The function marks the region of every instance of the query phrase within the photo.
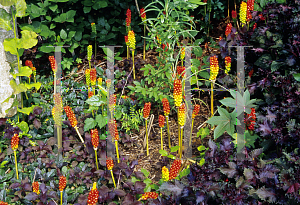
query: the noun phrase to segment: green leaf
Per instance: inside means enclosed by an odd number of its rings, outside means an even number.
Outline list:
[[[76,32],[77,31],[70,31],[68,35],[68,38],[73,38],[75,36]],[[79,46],[78,43],[76,48]],[[74,45],[73,43],[72,47]]]
[[[65,30],[63,28],[60,32],[60,36],[63,40],[67,38],[67,34]]]
[[[15,1],[16,0],[0,0],[0,4],[3,6],[10,6],[14,5]]]
[[[171,159],[175,159],[177,158],[173,155],[171,154],[167,156],[167,157]]]
[[[97,10],[101,8],[104,8],[108,6],[108,3],[105,1],[96,1],[93,5],[93,9]]]
[[[58,5],[56,4],[49,6],[49,10],[50,8],[54,13],[58,7]]]
[[[22,92],[28,91],[27,90],[27,89],[25,85],[23,84],[19,84],[19,86],[13,78],[10,82],[10,86],[11,86],[14,92],[13,91],[13,95],[16,95]]]
[[[150,173],[150,172],[143,168],[141,168],[141,172],[146,176],[144,177],[148,177]]]
[[[62,171],[64,175],[65,176],[66,176],[68,172],[68,168],[65,166],[62,167]]]
[[[201,151],[199,152],[206,150],[206,147],[202,145],[201,144],[198,148],[197,146],[198,151]]]
[[[42,46],[38,48],[41,52],[48,53],[54,52],[54,47],[50,47],[49,45],[49,47],[45,45],[46,46]]]
[[[208,134],[209,136],[210,131],[209,128],[205,127],[206,128],[200,128],[198,132],[197,131],[197,136],[198,138],[201,134],[201,139],[205,138]]]
[[[29,129],[27,122],[23,121],[18,124],[16,125],[23,131],[21,132],[26,133],[30,130]]]
[[[202,0],[188,0],[188,2],[195,4],[201,5],[205,5],[208,4],[200,1]]]
[[[173,146],[175,147],[171,147],[170,152],[177,152],[179,148],[179,146]]]
[[[21,31],[22,37],[19,41],[17,47],[20,48],[28,49],[33,47],[37,44],[38,40],[37,39],[37,35],[36,33],[32,31],[24,30],[25,31]]]
[[[86,103],[90,104],[88,105],[96,106],[100,106],[105,104],[106,102],[99,97],[95,95],[93,96],[87,100],[86,99]]]
[[[168,154],[168,152],[164,150],[159,150],[159,153],[163,156],[167,156]]]
[[[83,9],[84,13],[89,13],[91,11],[91,7],[84,7]]]
[[[91,129],[94,129],[97,124],[97,122],[92,118],[88,118],[85,120],[84,131],[87,131]]]
[[[9,52],[13,55],[17,55],[17,47],[19,39],[12,38],[8,39],[10,38],[6,38],[3,42],[3,44],[5,51]]]
[[[190,169],[188,168],[183,170],[179,173],[179,177],[181,178],[188,175],[190,173]]]
[[[23,114],[30,115],[28,114],[32,113],[33,110],[35,106],[34,104],[33,106],[24,108],[20,109],[22,108],[17,108],[18,112],[25,113]]]
[[[13,77],[16,78],[18,76],[24,76],[29,77],[32,73],[32,69],[27,66],[21,66],[19,70],[19,73],[13,74]]]
[[[35,83],[30,83],[32,84],[25,83],[26,88],[29,89],[33,88],[34,87],[37,89],[35,90],[39,90],[41,86],[41,83],[39,82]]]
[[[0,169],[4,168],[5,164],[9,163],[7,162],[9,161],[2,161],[1,166],[0,164]]]
[[[25,0],[16,0],[15,6],[16,10],[16,16],[19,17],[23,17],[25,16],[25,12],[27,8],[27,6]]]
[[[296,81],[300,82],[300,73],[295,73],[297,74],[293,74],[294,77]]]
[[[101,115],[102,114],[100,114],[96,116],[96,122],[97,122],[100,129],[106,126],[107,122],[107,118],[106,117]]]
[[[204,165],[205,161],[204,157],[203,159],[202,157],[200,161],[198,164],[200,166]]]
[[[66,15],[66,22],[74,22],[74,17],[76,13],[76,11],[75,10],[71,10],[67,12]]]
[[[12,30],[11,23],[11,15],[8,13],[2,8],[0,8],[0,28],[4,29],[4,30],[8,31]]]

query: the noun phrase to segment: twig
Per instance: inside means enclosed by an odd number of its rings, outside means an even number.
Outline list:
[[[53,200],[55,199],[51,198],[54,202],[56,205],[59,205]]]
[[[33,181],[34,183],[35,180],[37,168],[35,170]]]
[[[149,121],[149,125],[148,129],[147,136],[144,137],[143,147],[145,148],[147,141],[146,142],[146,137],[149,137],[149,134],[152,127],[154,116],[153,114],[152,114]]]
[[[131,70],[127,77],[126,81],[121,93],[121,96],[124,94],[125,86],[127,85],[128,79],[131,74],[133,70]],[[121,99],[121,97],[120,98],[118,104],[119,106]]]
[[[199,129],[206,123],[208,122],[206,121],[202,123],[197,129]]]

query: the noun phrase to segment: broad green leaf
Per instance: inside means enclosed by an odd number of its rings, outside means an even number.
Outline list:
[[[293,74],[294,77],[296,81],[300,82],[300,73],[295,73],[297,74]]]
[[[20,109],[22,108],[17,108],[18,112],[25,113],[23,114],[29,115],[33,110],[35,106],[33,105],[32,107],[28,107],[24,108]]]
[[[150,173],[150,172],[143,168],[141,168],[141,172],[146,176],[144,177],[148,177]]]
[[[75,10],[71,10],[67,12],[66,15],[66,22],[74,22],[74,17],[76,13],[76,11]]]
[[[23,92],[27,91],[27,89],[25,85],[23,84],[18,84],[20,85],[16,84],[16,83],[14,79],[13,78],[10,82],[10,86],[11,86],[14,92],[12,93],[15,95],[20,93]]]
[[[23,121],[18,124],[16,125],[23,131],[21,132],[26,133],[30,130],[29,129],[27,122]]]
[[[60,36],[62,39],[66,39],[67,38],[67,34],[65,30],[63,28],[60,32]]]
[[[106,126],[107,122],[107,118],[104,116],[100,114],[96,116],[96,122],[97,122],[100,129]]]
[[[14,55],[17,55],[17,47],[19,39],[11,38],[10,39],[8,38],[6,39],[5,39],[3,43],[5,51],[9,52]]]
[[[4,10],[5,9],[0,8],[0,28],[5,29],[7,31],[8,31],[12,30],[11,23],[11,15]]]
[[[46,46],[42,46],[38,48],[39,50],[45,53],[49,53],[54,52],[54,47],[50,47],[49,45],[49,47],[45,45]]]
[[[97,10],[101,8],[104,8],[108,6],[108,3],[105,1],[96,1],[93,5],[93,9]]]
[[[54,13],[58,7],[58,5],[56,4],[49,6],[50,10],[51,9]]]
[[[25,0],[15,0],[16,2],[15,6],[16,8],[16,16],[19,17],[23,17],[25,16],[25,12],[27,8],[27,6]]]
[[[21,66],[19,70],[19,73],[13,74],[13,77],[16,78],[18,76],[24,76],[29,77],[32,73],[32,69],[27,66]]]
[[[100,106],[106,104],[106,102],[99,97],[95,95],[93,96],[87,100],[86,99],[86,103],[90,104],[88,105],[96,106]]]
[[[167,157],[171,159],[175,159],[177,158],[173,155],[171,154],[167,156]]]
[[[170,152],[177,152],[179,148],[179,146],[173,146],[175,147],[171,147]]]
[[[87,131],[91,129],[94,129],[97,124],[97,122],[92,118],[88,118],[85,120],[84,131]]]
[[[167,156],[168,155],[167,151],[163,150],[159,150],[159,153],[163,156]]]
[[[68,2],[70,0],[48,0],[51,2]]]
[[[37,43],[38,42],[37,38],[37,34],[35,32],[31,31],[23,30],[25,31],[21,31],[22,37],[19,42],[18,44],[18,48],[22,48],[27,49],[34,47]]]
[[[10,6],[14,5],[15,1],[16,0],[0,0],[0,4],[3,6]]]
[[[34,87],[37,89],[35,90],[39,90],[41,86],[41,83],[39,82],[35,83],[30,83],[32,84],[25,83],[26,88],[29,89],[33,88]]]
[[[203,158],[201,158],[200,163],[199,161],[198,165],[201,166],[205,163],[205,159]]]
[[[208,134],[209,136],[210,130],[210,129],[206,127],[204,128],[200,128],[198,132],[197,133],[197,137],[201,136],[201,139],[205,138]]]
[[[179,173],[179,177],[181,178],[188,175],[190,173],[190,169],[188,168],[183,170]]]
[[[188,0],[188,2],[195,4],[201,5],[205,5],[208,4],[200,1],[202,0]]]
[[[206,150],[206,147],[202,145],[201,144],[198,148],[197,146],[198,151],[201,151],[199,152]]]

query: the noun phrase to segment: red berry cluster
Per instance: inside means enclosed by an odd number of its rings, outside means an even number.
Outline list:
[[[96,205],[96,204],[98,201],[99,195],[99,191],[96,189],[91,189],[90,194],[89,192],[87,204],[90,205]]]
[[[175,101],[175,105],[176,107],[180,107],[182,100],[182,85],[181,80],[177,79],[174,82],[174,87],[173,96]]]
[[[14,134],[14,135],[11,140],[11,147],[14,151],[15,150],[18,148],[19,142],[19,138],[18,134]]]
[[[247,118],[245,119],[245,123],[247,126],[248,130],[254,130],[254,128],[256,117],[255,112],[255,108],[251,108],[251,113],[249,114],[247,114]]]
[[[231,33],[232,25],[231,23],[228,23],[226,27],[225,34],[227,36]]]
[[[170,112],[170,108],[169,103],[167,98],[163,98],[162,101],[164,113],[165,116],[168,116]]]
[[[66,177],[64,176],[60,176],[59,181],[59,190],[62,191],[65,189],[67,181],[66,182]]]
[[[146,119],[149,117],[151,108],[151,103],[149,102],[150,103],[145,103],[144,106],[143,117]]]
[[[215,80],[217,76],[219,71],[219,67],[218,60],[217,56],[214,56],[210,57],[210,79],[208,79],[213,81]]]
[[[95,68],[94,68],[90,70],[90,77],[91,85],[94,86],[96,85],[97,76],[97,72]]]
[[[97,128],[93,129],[91,131],[91,141],[94,148],[97,149],[97,148],[99,144],[99,137]]]
[[[127,16],[126,21],[126,26],[129,27],[131,23],[131,10],[129,9],[127,9],[126,16]]]
[[[178,122],[181,127],[183,127],[185,123],[185,103],[182,103],[180,107],[179,108],[178,118],[179,116],[178,121]]]
[[[108,170],[112,170],[114,165],[113,160],[111,159],[107,159],[106,161],[106,165]]]
[[[77,120],[74,113],[70,107],[69,106],[65,106],[64,109],[68,118],[70,122],[72,127],[75,127],[77,124]]]
[[[29,66],[27,67],[33,68],[33,66],[32,61],[28,60],[25,61],[25,66]]]
[[[32,188],[34,193],[35,192],[36,194],[40,194],[39,187],[39,183],[36,181],[32,183]]]
[[[165,44],[162,44],[162,46],[163,50],[167,52],[168,50],[169,45],[168,42],[165,46]],[[165,47],[167,46],[167,48]],[[166,51],[165,49],[166,48]]]
[[[164,127],[165,119],[166,118],[162,115],[159,115],[159,127],[162,128]]]
[[[143,21],[146,20],[146,16],[145,9],[143,8],[141,9],[140,10],[141,17]]]
[[[124,35],[126,46],[129,46],[129,42],[127,34],[125,37]]]
[[[254,0],[247,0],[247,10],[249,11],[253,11],[254,9]]]
[[[194,119],[198,114],[200,110],[200,105],[196,104],[194,107],[194,109],[192,115],[192,119]]]
[[[150,198],[153,199],[157,199],[158,195],[158,193],[154,192],[147,192],[145,193],[140,197],[144,200],[146,200]]]
[[[237,12],[234,10],[232,10],[232,18],[235,19],[237,18]]]
[[[174,160],[174,161],[170,169],[169,176],[169,180],[175,179],[177,177],[179,170],[181,166],[181,160]]]
[[[49,56],[49,59],[51,67],[54,73],[55,72],[57,71],[57,66],[56,61],[54,57],[55,56]]]
[[[116,105],[116,95],[114,94],[112,95],[110,95],[109,98],[109,105],[110,109],[113,109]]]
[[[257,24],[256,22],[253,26],[253,31],[257,28]]]
[[[0,201],[0,205],[10,205],[6,202]]]
[[[94,92],[92,91],[88,91],[88,98],[91,98],[94,94]]]
[[[177,66],[177,73],[179,76],[183,76],[185,73],[185,67],[183,66]]]

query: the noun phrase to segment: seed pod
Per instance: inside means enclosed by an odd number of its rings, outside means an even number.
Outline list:
[[[96,34],[97,33],[96,28],[96,27],[95,23],[91,23],[91,28],[93,33]]]
[[[97,72],[95,68],[91,69],[90,73],[90,77],[91,85],[94,86],[96,85],[97,76]]]
[[[226,56],[225,59],[225,73],[228,74],[231,68],[231,57],[230,56]]]
[[[98,86],[102,86],[102,78],[99,77],[97,80],[98,82]]]
[[[94,148],[97,149],[97,148],[99,144],[99,137],[97,128],[93,129],[91,131],[91,141]]]
[[[177,177],[179,170],[181,166],[181,160],[174,160],[174,161],[171,167],[169,174],[169,180],[175,179]]]
[[[127,34],[125,37],[124,35],[126,46],[129,46],[129,42]]]
[[[227,36],[231,33],[232,25],[231,23],[228,23],[226,27],[225,34]]]
[[[60,176],[59,181],[59,190],[62,191],[65,189],[67,181],[66,182],[66,177],[64,176]]]
[[[111,159],[107,159],[106,161],[106,165],[108,170],[112,170],[114,165],[113,160]]]
[[[136,40],[135,39],[135,34],[133,30],[129,31],[128,33],[129,47],[133,49],[135,49]]]
[[[147,20],[146,19],[146,15],[145,10],[143,7],[141,10],[140,8],[140,12],[142,20],[143,21]]]
[[[27,66],[31,68],[33,67],[32,61],[28,60],[25,61],[25,66]]]
[[[158,195],[158,193],[154,192],[147,192],[145,193],[140,197],[144,200],[146,200],[150,198],[153,199],[157,199]]]
[[[69,106],[65,106],[64,109],[68,118],[70,122],[72,127],[75,127],[77,124],[77,120],[74,113],[70,107]]]
[[[183,76],[185,73],[185,67],[183,66],[177,66],[177,73],[179,76]]]
[[[87,57],[88,61],[90,61],[92,56],[92,45],[89,45],[87,48]]]
[[[219,66],[217,56],[213,56],[211,57],[210,58],[210,76],[209,80],[214,81],[215,81],[216,78],[218,74],[219,70]]]
[[[237,18],[237,12],[234,10],[232,10],[232,18],[235,19]]]
[[[247,3],[246,3],[243,1],[242,0],[240,7],[240,20],[244,25],[246,22],[247,8]]]
[[[181,49],[180,58],[183,60],[185,57],[185,47],[182,47]]]
[[[88,87],[91,83],[90,77],[90,73],[91,69],[86,69],[85,71],[86,83]]]
[[[254,10],[254,0],[247,0],[247,10],[252,11]]]
[[[88,198],[87,204],[90,205],[95,205],[98,201],[99,196],[99,192],[96,187],[96,182],[94,182],[93,187],[89,193]]]

